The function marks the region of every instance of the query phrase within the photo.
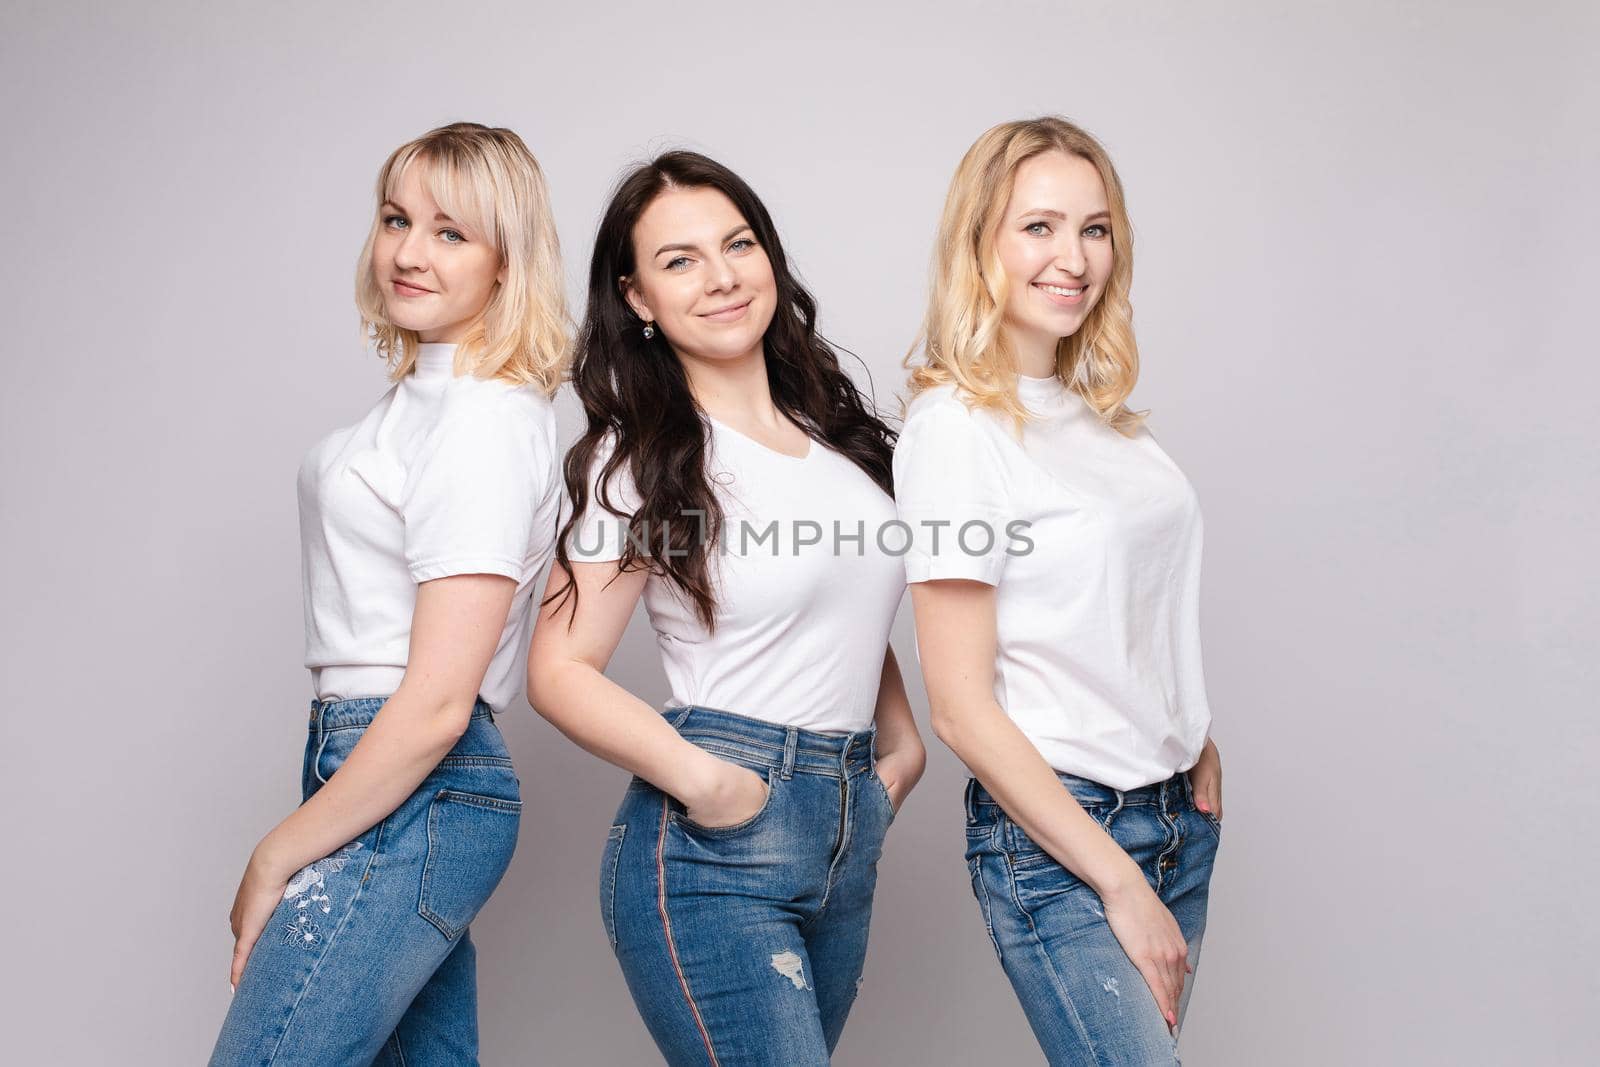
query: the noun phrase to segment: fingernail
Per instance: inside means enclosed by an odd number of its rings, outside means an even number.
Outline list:
[[[235,985],[231,981],[229,984],[230,996],[234,995],[236,991]]]
[[[1209,814],[1210,810],[1209,806],[1203,801],[1198,802],[1197,806],[1201,812]]]

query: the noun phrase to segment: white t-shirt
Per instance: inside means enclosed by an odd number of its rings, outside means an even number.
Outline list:
[[[537,388],[453,374],[454,344],[423,344],[414,371],[392,387],[359,424],[333,433],[311,449],[298,472],[307,657],[316,696],[324,700],[393,694],[406,670],[417,583],[459,574],[498,574],[519,583],[507,621],[479,694],[497,712],[511,706],[523,682],[532,585],[552,555],[561,503],[555,419],[551,403]]]
[[[879,545],[879,527],[895,520],[893,500],[852,462],[814,439],[804,459],[784,455],[709,417],[706,471],[725,515],[720,547],[712,545],[708,563],[717,603],[715,632],[707,633],[686,597],[669,581],[652,573],[642,594],[660,649],[672,696],[663,706],[698,705],[819,732],[862,730],[872,723],[891,626],[906,585],[902,559]],[[595,481],[613,446],[608,438],[590,463],[590,504],[568,540],[569,556],[575,563],[620,559],[628,523],[603,509],[595,498]],[[626,464],[608,481],[608,500],[631,517],[640,503]],[[651,534],[654,550],[661,548],[659,532]]]
[[[1211,721],[1203,677],[1198,619],[1202,532],[1197,496],[1185,476],[1143,428],[1132,439],[1105,425],[1082,397],[1056,379],[1019,378],[1019,397],[1032,415],[1019,442],[1006,415],[968,408],[952,384],[929,389],[912,400],[893,461],[899,517],[912,527],[913,545],[905,560],[908,582],[961,577],[996,586],[997,636],[995,699],[1055,769],[1124,790],[1159,782],[1195,764]]]

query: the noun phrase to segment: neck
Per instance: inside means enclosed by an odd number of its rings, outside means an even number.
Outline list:
[[[1054,377],[1057,372],[1057,352],[1060,338],[1048,335],[1007,329],[1007,338],[1015,355],[1017,371],[1023,375],[1036,378]]]
[[[724,422],[774,424],[777,420],[776,409],[772,403],[763,345],[758,343],[748,354],[731,360],[705,360],[679,353],[692,394],[702,410]]]

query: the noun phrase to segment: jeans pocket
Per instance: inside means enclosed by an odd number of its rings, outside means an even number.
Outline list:
[[[1004,958],[995,929],[991,903],[983,872],[983,853],[969,851],[968,864],[972,890],[977,901],[991,945],[997,957],[1004,965]]]
[[[887,787],[874,770],[865,776],[874,784],[873,791],[880,796],[888,815],[888,822],[892,824],[897,815],[897,811]]]
[[[625,823],[610,827],[602,858],[600,884],[600,899],[602,920],[609,943],[614,951],[617,947],[617,938],[615,922],[615,896],[617,872],[621,851],[627,827]]]
[[[759,775],[767,786],[766,795],[762,805],[754,814],[739,822],[725,826],[707,827],[689,818],[683,805],[675,798],[671,798],[670,809],[673,820],[693,834],[704,837],[726,837],[739,834],[752,829],[772,808],[779,778],[770,767],[746,767]]]
[[[419,913],[452,940],[465,930],[499,883],[509,865],[517,839],[522,802],[441,788],[431,801],[427,818],[428,846],[418,905]]]

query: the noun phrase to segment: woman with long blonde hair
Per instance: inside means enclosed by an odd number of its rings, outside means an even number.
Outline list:
[[[1125,401],[1135,385],[1139,362],[1130,320],[1131,233],[1120,180],[1104,148],[1084,130],[1057,117],[996,125],[962,159],[948,192],[935,254],[930,301],[894,467],[898,514],[914,531],[906,561],[934,730],[972,771],[966,789],[967,854],[973,889],[996,952],[1050,1064],[1171,1063],[1205,924],[1210,874],[1220,838],[1221,775],[1201,668],[1198,616],[1202,524],[1194,489]]]
[[[380,171],[373,224],[356,272],[358,310],[394,384],[360,422],[325,438],[308,453],[298,473],[307,647],[314,692],[302,778],[304,802],[255,846],[230,915],[236,940],[229,980],[235,994],[211,1063],[460,1064],[477,1062],[475,953],[468,926],[501,879],[515,849],[521,803],[519,783],[495,720],[519,692],[534,581],[551,557],[562,498],[552,396],[561,380],[569,340],[559,248],[542,172],[520,138],[509,130],[457,122],[397,148]]]

